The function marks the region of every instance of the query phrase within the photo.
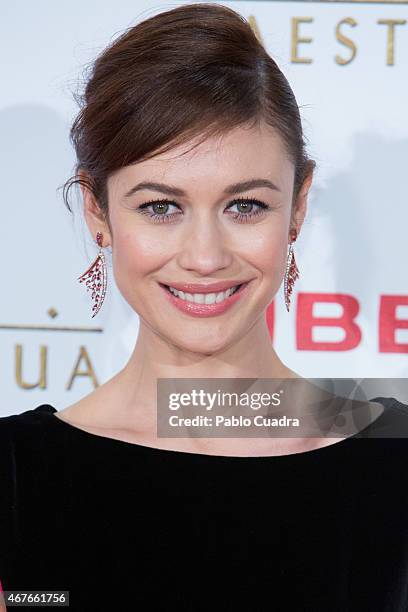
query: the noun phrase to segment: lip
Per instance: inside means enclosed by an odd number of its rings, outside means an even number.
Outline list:
[[[159,284],[170,286],[178,291],[182,291],[186,293],[214,293],[218,292],[225,291],[230,288],[250,281],[242,280],[221,281],[210,283],[161,283]]]
[[[177,297],[168,290],[164,284],[159,283],[159,285],[166,298],[177,308],[182,312],[189,315],[197,317],[207,317],[216,316],[222,314],[228,310],[237,302],[243,298],[248,292],[251,281],[248,281],[243,283],[237,291],[222,302],[211,304],[200,304],[183,300]],[[197,290],[195,293],[199,293]]]

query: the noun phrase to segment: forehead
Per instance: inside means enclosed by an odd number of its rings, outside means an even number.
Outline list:
[[[281,138],[271,127],[263,123],[253,127],[237,127],[223,134],[209,137],[197,145],[202,136],[177,146],[148,160],[124,167],[117,172],[110,180],[110,188],[123,193],[136,182],[143,180],[155,180],[179,186],[188,191],[203,187],[208,191],[211,187],[215,189],[224,187],[226,183],[253,178],[268,178],[278,183],[282,190],[291,189],[294,177],[294,167],[288,157],[286,148]]]

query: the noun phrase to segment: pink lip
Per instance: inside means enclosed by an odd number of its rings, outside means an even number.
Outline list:
[[[169,285],[178,291],[182,291],[186,293],[208,293],[225,291],[228,289],[244,283],[249,281],[239,280],[233,280],[229,281],[220,281],[212,283],[179,283],[175,282],[167,283],[161,283],[164,284]]]
[[[199,304],[187,301],[177,297],[162,285],[159,283],[162,290],[169,301],[181,311],[192,316],[205,317],[218,315],[223,313],[233,306],[237,301],[247,293],[249,285],[251,281],[246,282],[236,292],[220,303],[208,304]]]

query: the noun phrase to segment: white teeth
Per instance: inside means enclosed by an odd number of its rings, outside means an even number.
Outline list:
[[[192,294],[186,293],[177,290],[172,287],[169,287],[170,291],[175,295],[181,299],[187,301],[193,302],[199,304],[210,304],[219,303],[223,301],[227,298],[237,289],[238,285],[230,288],[223,292],[203,294],[203,293]]]
[[[193,297],[194,303],[200,304],[204,304],[205,302],[205,298],[204,294],[193,294]],[[179,296],[182,300],[182,292],[179,292]]]

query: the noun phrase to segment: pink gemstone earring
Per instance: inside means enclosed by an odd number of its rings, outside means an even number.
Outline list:
[[[102,248],[103,236],[101,232],[97,232],[96,237],[96,242],[100,248],[98,255],[94,262],[91,265],[78,279],[80,283],[86,281],[86,291],[93,291],[91,296],[94,301],[92,309],[93,313],[92,318],[98,313],[103,303],[106,294],[107,280],[107,270],[105,258]]]
[[[288,253],[287,262],[284,280],[284,291],[286,308],[289,313],[290,306],[290,298],[292,293],[293,285],[297,278],[299,278],[299,271],[295,259],[292,243],[296,241],[297,237],[297,230],[293,228],[290,232],[291,240]]]

